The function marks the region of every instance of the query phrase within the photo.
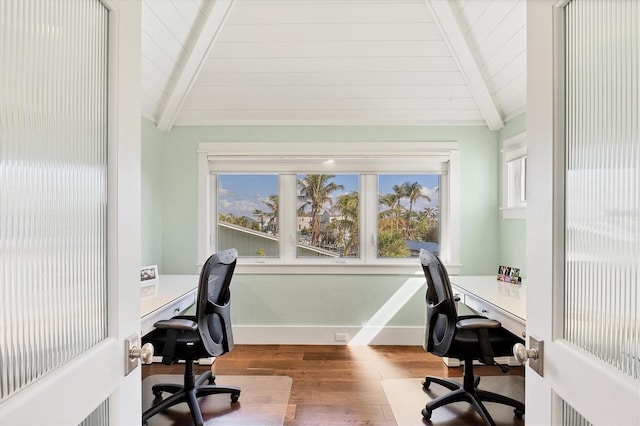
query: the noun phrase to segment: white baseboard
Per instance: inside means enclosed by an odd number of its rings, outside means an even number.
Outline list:
[[[342,327],[332,326],[233,326],[234,344],[280,344],[357,345],[361,346],[372,345],[422,345],[424,334],[424,327],[417,326],[413,327],[358,327],[348,326]]]

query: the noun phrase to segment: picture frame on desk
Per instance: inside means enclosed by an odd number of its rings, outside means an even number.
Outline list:
[[[497,279],[504,282],[515,284],[521,283],[520,272],[519,268],[504,266],[500,265],[498,272]]]
[[[158,265],[148,265],[150,266],[145,266],[141,268],[140,273],[140,277],[141,285],[145,286],[146,285],[151,285],[156,283],[158,275]]]
[[[158,265],[148,265],[150,266],[145,266],[140,269],[141,295],[141,297],[146,297],[155,296],[157,293],[158,271]]]

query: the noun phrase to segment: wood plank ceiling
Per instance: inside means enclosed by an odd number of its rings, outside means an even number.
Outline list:
[[[156,122],[162,131],[176,125],[457,125],[484,124],[494,130],[501,128],[504,122],[526,110],[526,0],[143,0],[142,52],[143,115]]]

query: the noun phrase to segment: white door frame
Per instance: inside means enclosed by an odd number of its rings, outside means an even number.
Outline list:
[[[109,417],[112,424],[139,424],[141,416],[141,375],[139,367],[125,377],[125,362],[124,339],[139,332],[140,322],[140,214],[141,208],[140,185],[140,69],[141,5],[139,1],[117,0],[102,0],[109,11],[109,153],[108,184],[109,188],[108,221],[108,338],[94,346],[81,355],[19,391],[0,405],[0,424],[78,424],[106,399],[109,398]]]
[[[556,284],[563,282],[562,269],[557,265],[564,262],[563,219],[564,194],[560,177],[564,175],[563,153],[564,149],[564,131],[562,99],[564,77],[559,66],[563,61],[563,6],[567,3],[554,0],[527,1],[528,108],[527,113],[528,155],[528,184],[527,255],[529,292],[527,302],[527,332],[529,336],[544,341],[544,378],[527,366],[526,371],[526,423],[538,425],[561,424],[561,397],[587,420],[595,424],[638,424],[640,420],[640,386],[638,382],[562,340],[563,296],[562,286]]]

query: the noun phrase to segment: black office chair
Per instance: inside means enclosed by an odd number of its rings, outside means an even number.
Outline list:
[[[231,402],[237,402],[241,391],[240,388],[215,385],[215,378],[210,370],[195,378],[192,362],[201,358],[222,355],[232,350],[234,345],[230,317],[230,293],[229,288],[238,255],[236,249],[229,249],[210,256],[203,266],[199,281],[195,316],[177,316],[171,319],[159,321],[153,325],[156,329],[143,338],[143,343],[151,342],[157,354],[162,354],[162,364],[170,365],[179,360],[184,360],[185,369],[183,385],[175,384],[157,384],[151,387],[155,396],[154,405],[143,413],[142,423],[145,424],[149,418],[179,403],[186,402],[189,406],[193,420],[196,425],[203,425],[203,417],[196,398],[213,394],[230,394]],[[164,399],[160,399],[163,392],[171,393]]]
[[[422,412],[423,417],[428,420],[436,408],[452,403],[464,401],[470,402],[487,425],[496,425],[482,401],[498,403],[512,406],[516,417],[521,418],[526,410],[524,404],[514,399],[498,394],[478,389],[480,377],[473,377],[473,363],[475,359],[485,365],[497,365],[493,357],[511,355],[514,343],[519,343],[523,341],[500,326],[500,322],[479,315],[457,316],[456,303],[446,269],[437,256],[425,250],[421,250],[420,259],[427,282],[426,303],[426,325],[424,347],[426,351],[442,357],[452,357],[464,362],[464,373],[462,385],[458,382],[437,377],[426,376],[423,382],[423,389],[427,390],[432,382],[439,384],[452,391],[427,403]],[[504,373],[508,367],[499,365]]]

